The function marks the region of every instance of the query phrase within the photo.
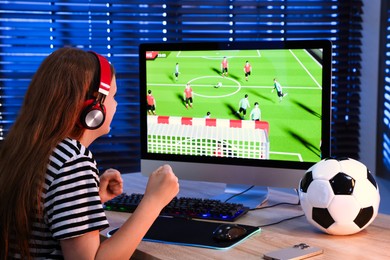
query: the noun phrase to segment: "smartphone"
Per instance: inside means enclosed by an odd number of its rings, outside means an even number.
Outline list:
[[[313,247],[303,243],[299,244],[291,247],[277,250],[267,253],[264,255],[264,259],[269,260],[293,260],[304,259],[313,256],[318,255],[323,253],[323,250],[317,247]]]

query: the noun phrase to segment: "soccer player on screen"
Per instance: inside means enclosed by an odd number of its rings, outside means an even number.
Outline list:
[[[178,77],[180,73],[179,70],[179,63],[176,63],[175,68],[175,72],[174,73],[176,81],[178,80]]]
[[[282,98],[288,94],[289,93],[283,93],[283,91],[282,87],[279,82],[278,82],[276,78],[274,78],[274,88],[272,89],[272,93],[273,93],[275,89],[276,89],[278,97],[279,97],[279,102],[280,102],[284,99]]]
[[[192,109],[193,97],[193,92],[191,86],[190,88],[190,83],[188,83],[187,82],[186,87],[184,91],[184,98],[185,106],[188,110],[188,106],[190,106]]]
[[[221,141],[219,141],[218,140],[217,145],[213,153],[215,155],[213,156],[219,157],[223,157],[224,155],[224,153]]]
[[[247,109],[250,107],[249,101],[248,98],[248,94],[245,94],[244,98],[242,98],[239,102],[239,111],[238,109],[237,113],[241,118],[242,119],[244,119],[246,114]],[[242,111],[243,116],[241,117],[240,114]]]
[[[260,110],[258,102],[255,102],[254,104],[254,108],[252,110],[250,114],[250,119],[254,121],[260,121],[261,119],[261,110]]]
[[[227,57],[225,56],[222,61],[221,64],[222,77],[223,76],[228,76],[228,64]]]
[[[245,80],[248,81],[248,76],[251,75],[252,68],[249,62],[250,61],[246,61],[245,65],[244,66]]]
[[[147,111],[149,115],[156,115],[155,109],[156,107],[156,103],[155,99],[152,94],[152,91],[150,90],[148,90],[147,99]]]

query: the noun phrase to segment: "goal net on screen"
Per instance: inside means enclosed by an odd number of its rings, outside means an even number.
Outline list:
[[[236,120],[222,119],[194,118],[166,116],[153,116],[149,115],[147,118],[148,132],[148,152],[153,153],[173,154],[182,155],[193,155],[212,156],[238,158],[269,159],[269,141],[268,137],[269,131],[269,124],[265,121]]]

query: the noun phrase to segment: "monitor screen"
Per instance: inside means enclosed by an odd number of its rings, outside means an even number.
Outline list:
[[[297,41],[218,42],[149,43],[141,44],[139,50],[140,72],[141,134],[141,172],[147,175],[160,165],[166,163],[170,164],[179,178],[194,180],[276,187],[298,187],[299,181],[307,169],[322,158],[330,156],[331,80],[331,42],[323,40],[303,40]]]

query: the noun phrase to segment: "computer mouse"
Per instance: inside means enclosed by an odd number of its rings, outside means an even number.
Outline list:
[[[228,223],[230,224],[222,224],[217,227],[213,232],[212,236],[214,240],[222,242],[225,241],[234,241],[246,235],[247,231],[245,228],[236,224],[232,224]]]

